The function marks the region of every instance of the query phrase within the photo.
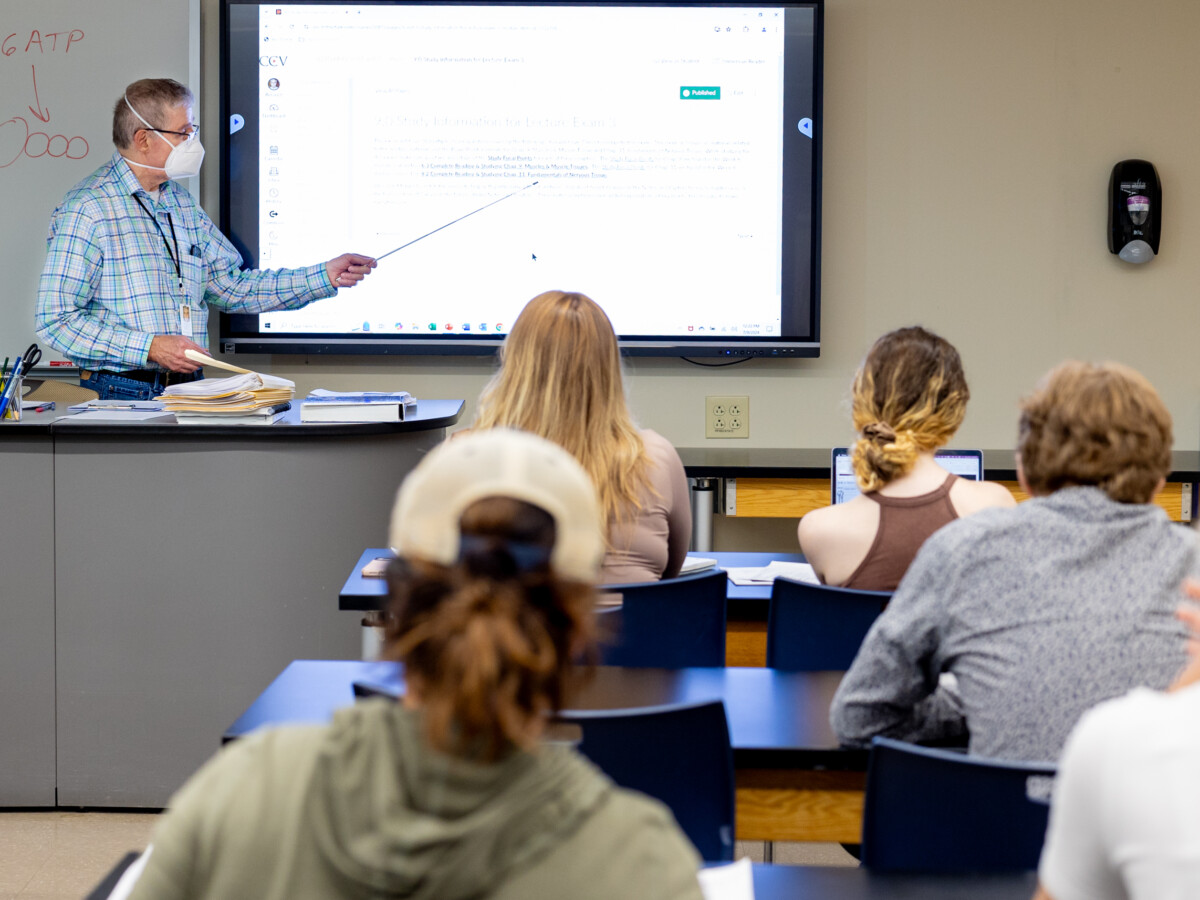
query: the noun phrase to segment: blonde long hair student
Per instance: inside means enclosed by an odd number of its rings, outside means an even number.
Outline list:
[[[496,429],[448,442],[432,450],[400,487],[389,540],[399,553],[388,574],[391,603],[386,654],[404,664],[404,700],[373,699],[339,710],[330,725],[269,729],[238,741],[216,756],[173,799],[132,897],[171,897],[403,898],[449,900],[547,897],[700,900],[696,854],[664,806],[615,786],[571,747],[541,742],[547,715],[562,707],[579,659],[592,644],[594,584],[603,550],[600,514],[591,480],[571,456],[545,439],[508,429]]]
[[[686,553],[692,526],[686,476],[676,450],[656,432],[635,427],[625,397],[617,339],[609,319],[599,305],[583,294],[550,290],[531,299],[519,316],[501,350],[501,367],[481,394],[473,431],[503,426],[532,432],[559,444],[576,458],[595,483],[608,529],[602,580],[609,583],[652,580],[677,575]]]
[[[871,590],[894,590],[925,538],[946,523],[988,507],[1015,505],[1012,494],[1000,485],[966,481],[949,474],[936,463],[934,453],[954,436],[965,415],[969,391],[958,352],[948,341],[921,327],[908,327],[885,334],[875,342],[855,376],[852,388],[852,419],[859,436],[851,453],[857,481],[863,494],[847,503],[814,511],[802,518],[798,533],[802,551],[826,583]]]

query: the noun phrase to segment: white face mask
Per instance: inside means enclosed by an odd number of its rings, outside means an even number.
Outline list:
[[[177,179],[195,176],[199,174],[205,152],[204,148],[199,139],[194,138],[175,145],[168,140],[135,110],[125,96],[125,101],[132,113],[162,140],[172,147],[163,167],[150,166],[128,160],[130,164],[144,168],[161,169],[169,179]]]

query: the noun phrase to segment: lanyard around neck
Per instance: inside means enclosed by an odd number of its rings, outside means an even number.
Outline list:
[[[183,288],[183,284],[178,243],[172,217],[169,212],[165,213],[171,230],[172,241],[174,242],[174,251],[173,253],[171,243],[167,241],[166,235],[155,216],[138,195],[134,194],[134,198],[150,218],[160,235],[175,269],[181,290]]]

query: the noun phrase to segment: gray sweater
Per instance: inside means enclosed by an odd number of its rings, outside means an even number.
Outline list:
[[[1157,505],[1115,503],[1096,487],[1067,488],[1009,509],[990,509],[945,526],[924,544],[887,608],[872,627],[834,699],[830,721],[842,742],[861,745],[877,734],[915,742],[970,734],[970,752],[991,757],[1055,761],[1071,728],[1085,709],[1137,686],[1165,687],[1185,664],[1185,630],[1174,617],[1183,576],[1196,573],[1199,560],[1194,532],[1170,522]]]

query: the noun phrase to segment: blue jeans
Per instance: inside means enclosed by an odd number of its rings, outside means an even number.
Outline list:
[[[150,400],[162,393],[167,385],[167,372],[162,372],[157,374],[154,382],[144,382],[124,377],[108,372],[90,371],[87,378],[81,373],[80,386],[97,391],[100,400]],[[197,379],[204,377],[202,372],[196,372]]]

